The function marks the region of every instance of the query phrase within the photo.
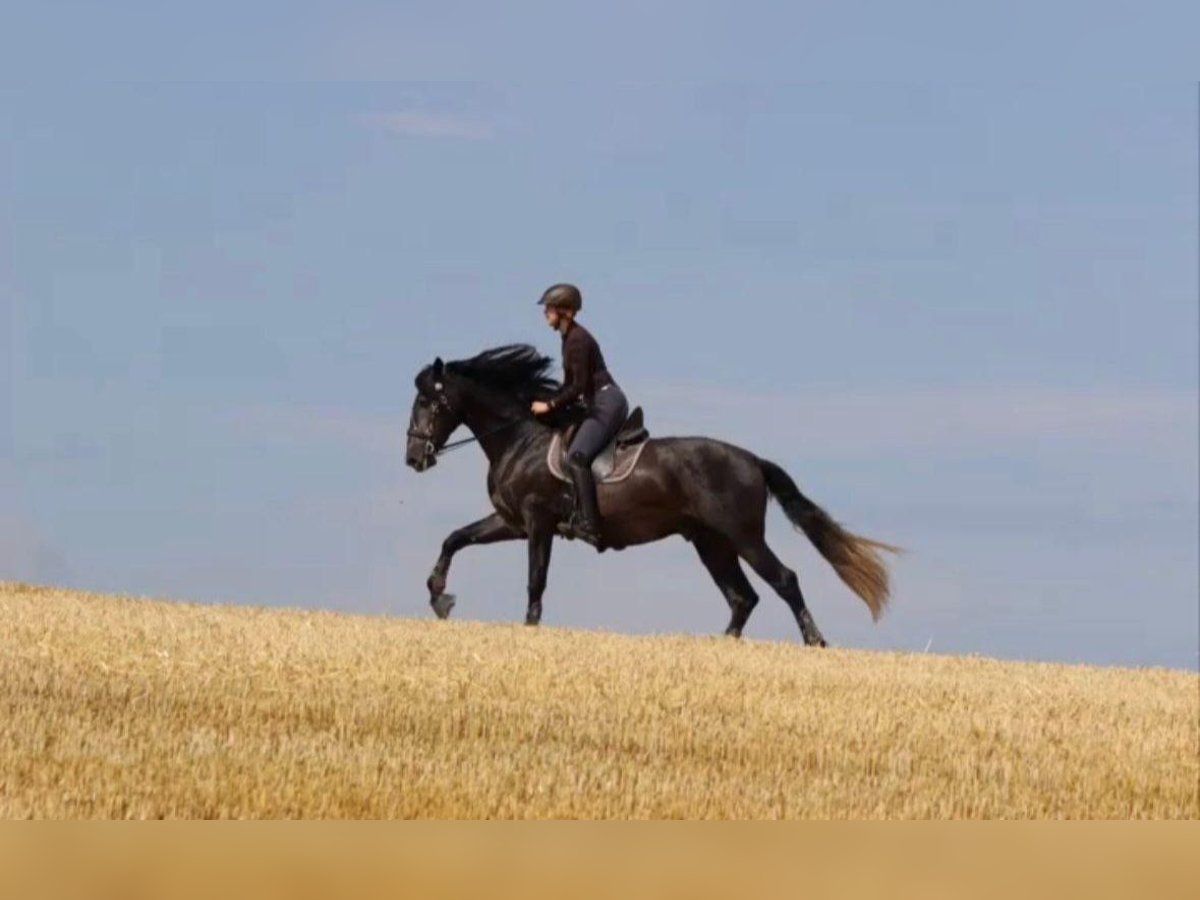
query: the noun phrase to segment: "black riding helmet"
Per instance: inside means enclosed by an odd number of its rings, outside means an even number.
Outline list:
[[[552,286],[544,292],[538,304],[548,307],[569,310],[577,312],[582,309],[582,296],[580,290],[572,284],[560,283]]]

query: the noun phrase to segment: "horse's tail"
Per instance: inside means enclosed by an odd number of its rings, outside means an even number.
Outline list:
[[[880,551],[902,552],[901,548],[856,535],[843,528],[822,509],[802,494],[792,478],[780,466],[765,460],[759,462],[770,494],[779,502],[791,523],[805,534],[824,558],[830,563],[844,583],[867,604],[875,621],[881,616],[889,600],[890,589],[888,573]]]

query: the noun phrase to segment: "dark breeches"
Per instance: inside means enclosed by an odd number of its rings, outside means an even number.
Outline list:
[[[628,416],[628,403],[624,394],[618,386],[614,384],[597,392],[589,409],[588,416],[580,426],[569,448],[568,458],[580,454],[590,463],[604,448],[616,433]]]

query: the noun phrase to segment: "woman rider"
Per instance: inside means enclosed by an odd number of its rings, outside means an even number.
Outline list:
[[[567,453],[567,468],[574,486],[575,508],[573,527],[577,536],[601,549],[600,525],[595,484],[591,469],[592,462],[614,436],[628,416],[627,399],[607,369],[598,342],[576,319],[582,305],[582,295],[578,288],[570,284],[556,284],[547,289],[539,301],[549,326],[562,334],[563,387],[546,401],[533,401],[532,410],[535,415],[542,415],[575,402],[583,402],[588,415],[577,431]]]

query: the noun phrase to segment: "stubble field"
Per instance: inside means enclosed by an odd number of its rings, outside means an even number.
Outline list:
[[[1200,679],[1194,673],[1000,662],[977,658],[809,649],[793,644],[682,637],[633,637],[602,633],[151,601],[0,583],[0,817],[58,817],[654,818],[907,817],[1200,817]]]

